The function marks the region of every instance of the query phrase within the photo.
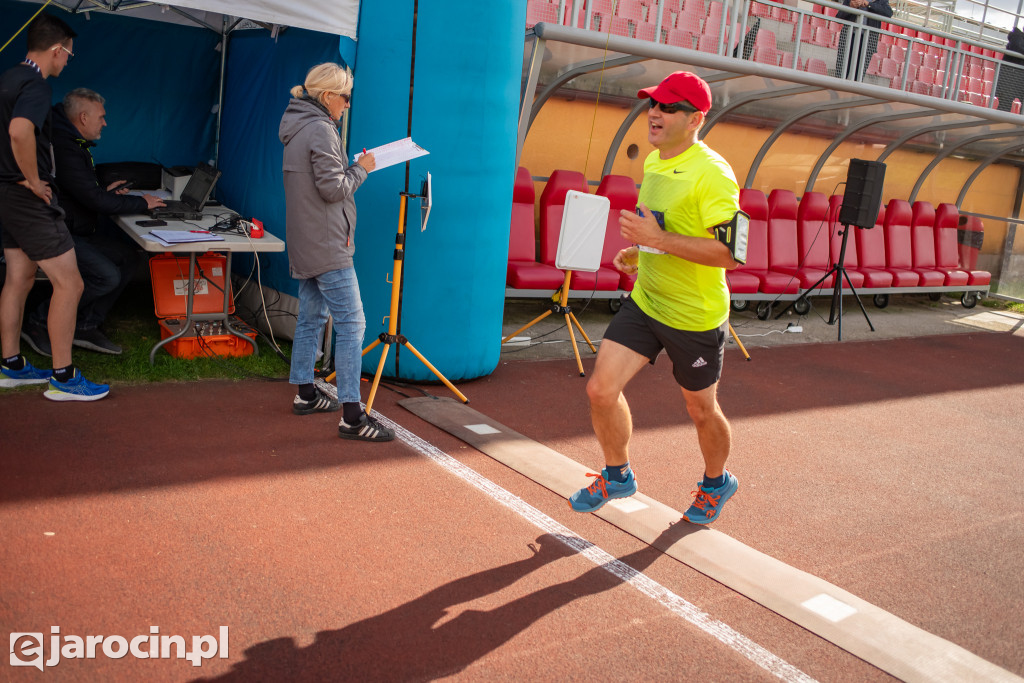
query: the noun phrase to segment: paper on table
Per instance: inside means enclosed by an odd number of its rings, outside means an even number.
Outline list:
[[[429,152],[412,141],[410,136],[366,151],[374,154],[376,163],[375,171],[397,164],[402,163],[408,160],[429,154]],[[362,157],[364,153],[360,152],[354,156],[355,161]]]
[[[142,238],[148,240],[153,241],[165,247],[170,247],[175,245],[151,233],[142,234]]]
[[[165,244],[176,244],[206,241],[223,241],[224,237],[205,231],[163,230],[153,230],[148,234]]]
[[[127,195],[141,197],[145,195],[151,195],[161,199],[172,199],[172,193],[166,189],[148,190],[133,190],[128,191]]]

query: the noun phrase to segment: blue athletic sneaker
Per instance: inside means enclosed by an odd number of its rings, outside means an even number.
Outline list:
[[[725,471],[726,481],[721,487],[715,488],[705,487],[699,482],[697,491],[693,492],[696,496],[694,503],[684,512],[684,519],[695,524],[707,524],[715,520],[720,514],[721,509],[738,488],[738,479],[729,472]]]
[[[588,477],[594,477],[595,481],[589,486],[581,489],[570,497],[569,504],[572,510],[579,512],[595,512],[605,505],[610,499],[624,498],[634,495],[637,491],[636,479],[631,469],[624,483],[609,480],[607,469],[602,469],[601,474],[586,473]]]
[[[49,380],[49,388],[44,393],[45,398],[55,401],[93,401],[101,399],[109,394],[109,385],[92,383],[84,378],[76,367],[73,377],[66,382],[59,382],[51,376]]]
[[[26,385],[47,383],[51,377],[51,370],[43,370],[35,367],[25,359],[24,367],[20,370],[13,370],[6,367],[0,366],[0,387],[7,388],[11,388]]]

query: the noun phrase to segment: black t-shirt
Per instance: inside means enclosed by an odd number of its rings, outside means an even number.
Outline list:
[[[14,158],[8,131],[12,118],[26,118],[35,125],[38,172],[41,179],[52,182],[51,137],[51,108],[52,90],[49,84],[35,68],[26,64],[19,64],[0,74],[0,183],[16,183],[25,179]]]

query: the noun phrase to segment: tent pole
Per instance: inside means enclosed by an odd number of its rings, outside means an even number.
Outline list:
[[[228,20],[226,15],[222,15],[220,71],[217,114],[215,132],[214,162],[213,167],[219,167],[219,157],[221,133],[222,117],[224,98],[224,83],[226,68],[226,57],[229,32],[227,26]]]

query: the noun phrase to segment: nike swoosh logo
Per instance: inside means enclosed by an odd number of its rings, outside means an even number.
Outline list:
[[[675,170],[672,172],[675,174],[679,174],[684,172],[685,171]]]

